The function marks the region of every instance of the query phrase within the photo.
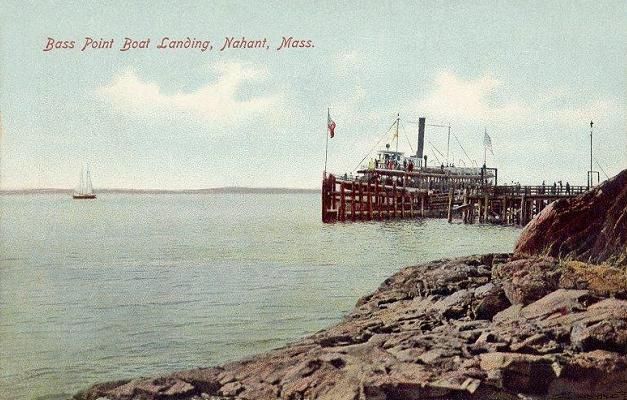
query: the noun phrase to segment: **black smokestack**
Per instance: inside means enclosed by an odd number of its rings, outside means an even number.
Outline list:
[[[425,118],[420,116],[419,121],[418,140],[416,157],[419,162],[422,163],[424,148],[424,140],[425,122]]]

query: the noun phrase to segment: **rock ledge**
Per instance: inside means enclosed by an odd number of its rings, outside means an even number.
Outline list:
[[[551,258],[512,259],[508,254],[492,254],[431,262],[420,266],[405,268],[385,281],[377,291],[361,299],[353,311],[339,324],[283,348],[220,367],[182,371],[158,378],[146,378],[96,385],[74,397],[81,400],[110,399],[326,399],[332,400],[427,399],[520,399],[519,395],[537,398],[624,398],[627,394],[627,304],[624,287],[609,294],[586,285],[586,275],[573,278],[570,266]]]

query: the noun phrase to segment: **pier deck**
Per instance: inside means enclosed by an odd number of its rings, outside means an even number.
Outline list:
[[[397,219],[432,218],[447,218],[449,222],[456,218],[466,223],[494,223],[518,225],[525,225],[546,206],[557,199],[574,197],[588,191],[588,186],[546,186],[494,185],[478,176],[444,176],[426,171],[410,171],[377,169],[366,175],[355,178],[341,177],[325,173],[322,184],[322,221],[326,223],[350,221],[363,221]]]

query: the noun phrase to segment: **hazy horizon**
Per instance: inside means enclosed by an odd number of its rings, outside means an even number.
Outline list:
[[[286,191],[290,192],[307,191],[316,192],[319,188],[300,188],[278,187],[265,187],[261,186],[257,187],[241,186],[222,186],[220,187],[194,188],[178,189],[154,188],[137,188],[115,187],[95,187],[92,189],[96,192],[102,191],[107,192],[123,191],[130,192],[190,192],[213,191],[244,191],[248,190],[253,191]],[[69,187],[25,187],[23,188],[1,188],[0,193],[5,192],[25,192],[48,191],[56,191],[63,192],[76,190],[75,188]]]

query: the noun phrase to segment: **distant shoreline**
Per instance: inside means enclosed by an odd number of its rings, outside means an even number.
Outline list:
[[[318,189],[269,188],[239,187],[221,187],[219,188],[193,189],[170,190],[166,189],[127,189],[121,188],[99,189],[93,190],[98,194],[281,194],[304,193],[319,193]],[[35,189],[16,189],[0,190],[0,195],[23,195],[46,194],[71,194],[74,189],[48,188],[37,188]]]

